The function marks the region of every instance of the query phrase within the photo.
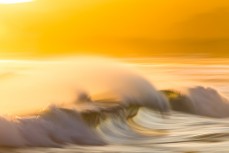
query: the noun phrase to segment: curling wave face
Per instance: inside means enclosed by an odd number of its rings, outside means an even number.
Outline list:
[[[167,112],[168,110],[167,106],[168,106],[167,102],[163,96],[159,93],[157,98],[152,101],[149,98],[149,103],[140,103],[139,99],[130,98],[132,100],[127,99],[123,102],[115,102],[115,104],[112,104],[113,101],[108,100],[104,100],[92,101],[84,94],[79,96],[78,101],[80,103],[81,107],[76,104],[76,108],[81,108],[80,112],[75,109],[59,108],[61,107],[51,106],[46,110],[37,115],[9,120],[2,118],[0,122],[1,127],[0,136],[1,134],[0,143],[1,146],[14,147],[23,147],[27,146],[40,147],[60,147],[67,144],[94,145],[104,145],[108,143],[102,139],[104,138],[100,136],[96,133],[95,128],[101,125],[103,122],[117,118],[125,123],[128,119],[133,117],[137,114],[139,107],[148,107],[163,112]],[[156,104],[150,104],[154,102]],[[159,103],[165,103],[160,105]],[[89,106],[93,104],[93,107]]]

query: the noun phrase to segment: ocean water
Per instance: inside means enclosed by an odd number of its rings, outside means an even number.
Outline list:
[[[0,120],[0,152],[31,153],[71,153],[106,152],[117,153],[121,152],[158,153],[225,153],[229,152],[229,89],[228,85],[229,65],[225,59],[212,61],[200,58],[198,63],[190,61],[182,62],[169,62],[164,59],[157,61],[150,59],[113,61],[109,59],[93,58],[79,58],[49,61],[5,61],[0,63],[1,70],[0,75],[0,105],[2,113]],[[10,115],[6,115],[8,111]]]

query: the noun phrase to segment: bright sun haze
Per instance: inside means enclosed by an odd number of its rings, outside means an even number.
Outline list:
[[[1,3],[4,4],[10,4],[19,3],[32,2],[32,0],[0,0],[0,5]]]

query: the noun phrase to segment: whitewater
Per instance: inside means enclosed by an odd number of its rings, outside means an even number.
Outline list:
[[[74,58],[57,59],[38,61],[0,61],[0,68],[0,148],[1,152],[29,153],[50,152],[70,153],[75,152],[111,152],[170,153],[229,152],[229,145],[229,90],[228,85],[229,65],[220,63],[197,64],[189,63],[184,64],[163,62],[157,63],[152,59],[146,62],[123,59],[113,59],[93,57],[76,57]]]

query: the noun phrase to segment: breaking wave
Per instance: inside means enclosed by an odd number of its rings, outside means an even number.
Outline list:
[[[199,140],[204,141],[206,140],[219,141],[229,135],[220,133],[220,130],[213,133],[193,134],[192,136],[183,134],[180,127],[188,127],[189,122],[183,120],[178,116],[184,113],[216,118],[229,117],[229,101],[214,89],[199,86],[190,88],[185,91],[174,90],[158,90],[148,81],[142,76],[115,62],[104,59],[89,59],[93,64],[88,66],[84,59],[78,59],[78,62],[72,61],[52,62],[47,65],[37,64],[33,64],[33,70],[19,71],[11,74],[10,78],[4,77],[4,81],[8,80],[9,83],[4,84],[0,87],[2,94],[6,88],[6,95],[9,96],[7,92],[11,89],[19,89],[19,85],[14,83],[18,81],[25,83],[21,91],[17,90],[10,94],[15,96],[8,98],[9,101],[18,99],[18,102],[24,102],[35,103],[41,101],[42,105],[46,105],[49,100],[65,101],[62,103],[55,102],[44,110],[19,117],[10,118],[4,117],[0,117],[0,146],[9,147],[61,147],[68,144],[91,145],[124,144],[156,143],[159,144],[179,142],[195,141]],[[206,120],[191,115],[191,118],[195,118],[198,122],[196,124],[200,124]],[[175,138],[168,133],[174,130],[180,130]],[[8,99],[2,95],[2,101]],[[216,139],[210,139],[213,135]],[[27,97],[28,93],[33,94]],[[175,126],[169,127],[172,123]],[[22,106],[29,103],[22,104]]]
[[[100,137],[96,132],[95,128],[100,126],[103,122],[117,118],[125,122],[130,118],[134,117],[138,112],[141,107],[147,107],[164,113],[169,111],[168,103],[164,97],[159,93],[158,93],[157,97],[152,99],[147,98],[148,102],[141,103],[140,99],[133,97],[125,99],[125,97],[122,98],[123,101],[111,100],[109,99],[92,101],[85,94],[81,94],[76,103],[75,109],[63,108],[52,105],[42,112],[36,115],[31,115],[27,117],[16,118],[10,120],[5,118],[1,118],[0,123],[0,145],[8,147],[23,147],[27,146],[40,147],[60,147],[67,144],[94,145],[104,145],[108,143]],[[79,112],[76,110],[80,108]]]

